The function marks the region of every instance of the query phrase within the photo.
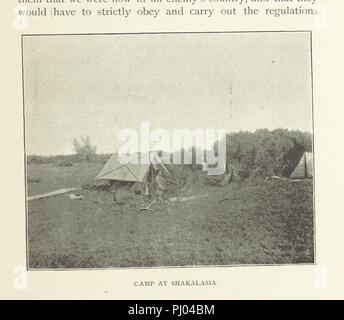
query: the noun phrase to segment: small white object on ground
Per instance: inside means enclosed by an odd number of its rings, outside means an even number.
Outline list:
[[[69,195],[70,200],[81,200],[86,197],[83,197],[85,196],[75,194],[74,193]]]

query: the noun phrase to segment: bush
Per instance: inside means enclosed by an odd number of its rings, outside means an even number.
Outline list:
[[[60,161],[58,164],[59,167],[68,167],[73,166],[73,163],[71,161],[67,160],[62,160],[64,161]]]
[[[27,164],[38,165],[43,163],[43,160],[41,156],[37,156],[33,155],[32,156],[28,156],[27,159]]]
[[[96,153],[96,146],[94,146],[92,145],[89,137],[81,137],[80,140],[76,139],[76,137],[73,141],[73,143],[74,149],[77,155],[81,156],[84,160],[89,161],[93,158]]]

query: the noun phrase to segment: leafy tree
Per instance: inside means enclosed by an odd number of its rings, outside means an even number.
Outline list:
[[[304,151],[312,151],[312,135],[307,132],[303,132],[296,130],[291,131],[286,129],[278,129],[270,131],[267,129],[259,129],[254,132],[243,131],[234,133],[230,133],[226,135],[227,159],[227,163],[235,166],[238,174],[243,179],[252,179],[274,175],[285,176],[289,176],[299,160]],[[216,143],[213,148],[217,149]]]

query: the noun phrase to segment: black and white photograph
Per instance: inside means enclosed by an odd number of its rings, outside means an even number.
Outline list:
[[[23,91],[26,192],[26,261],[28,270],[218,267],[315,264],[315,223],[314,200],[312,35],[309,31],[257,32],[60,34],[23,35],[22,39]]]

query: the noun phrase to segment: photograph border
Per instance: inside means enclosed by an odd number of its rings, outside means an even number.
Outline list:
[[[254,31],[250,30],[246,31],[243,30],[239,31],[203,31],[172,32],[137,32],[91,33],[43,33],[21,34],[21,62],[22,92],[23,114],[24,165],[25,207],[25,237],[26,269],[28,272],[51,271],[98,271],[102,270],[107,271],[115,270],[142,269],[177,269],[194,268],[198,269],[203,268],[218,268],[261,267],[279,267],[283,266],[287,267],[294,266],[298,267],[307,266],[312,266],[317,265],[316,234],[316,212],[315,181],[316,177],[315,144],[314,107],[314,83],[313,60],[313,30],[260,30]],[[29,37],[42,37],[65,36],[103,36],[138,35],[151,35],[204,34],[247,34],[249,33],[308,33],[310,46],[310,69],[311,91],[312,137],[313,169],[313,239],[314,261],[310,263],[271,264],[243,264],[221,265],[197,265],[175,266],[130,267],[89,268],[30,268],[29,263],[29,250],[28,227],[28,197],[27,174],[26,130],[25,95],[25,84],[24,75],[25,71],[24,64],[24,38]]]

